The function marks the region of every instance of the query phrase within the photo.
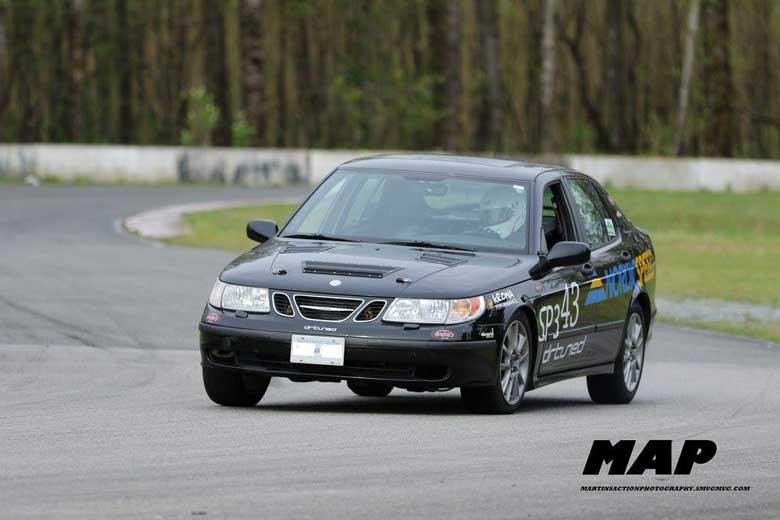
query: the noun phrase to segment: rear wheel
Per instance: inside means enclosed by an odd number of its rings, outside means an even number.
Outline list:
[[[354,393],[359,396],[368,397],[384,397],[390,394],[393,388],[392,385],[383,383],[367,381],[356,381],[348,380],[347,383],[348,388]]]
[[[212,401],[223,406],[253,407],[263,398],[270,381],[271,377],[245,374],[225,369],[209,367],[203,367],[202,371],[205,390]]]
[[[639,305],[635,303],[632,307],[625,325],[620,349],[613,374],[604,375],[588,376],[587,384],[590,397],[594,402],[609,404],[625,404],[630,402],[634,397],[638,389],[643,370],[645,355],[645,327],[643,311]]]
[[[523,315],[511,322],[506,328],[498,358],[497,379],[495,385],[484,387],[461,387],[461,398],[468,409],[474,412],[482,413],[506,414],[515,412],[519,407],[529,380],[531,361],[531,345],[528,331],[530,329]]]

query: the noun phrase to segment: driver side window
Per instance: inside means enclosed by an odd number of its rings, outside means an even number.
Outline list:
[[[542,245],[543,253],[547,253],[558,242],[570,240],[574,240],[574,228],[563,193],[563,190],[560,182],[555,182],[545,186],[543,193],[542,230]]]

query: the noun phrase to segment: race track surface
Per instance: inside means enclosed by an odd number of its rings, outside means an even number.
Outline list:
[[[530,392],[523,410],[512,416],[475,416],[464,412],[457,393],[413,394],[396,390],[385,399],[355,398],[343,384],[295,384],[276,379],[256,409],[238,410],[213,406],[202,390],[195,328],[214,277],[231,256],[227,253],[153,245],[116,229],[119,219],[149,208],[197,201],[305,196],[305,192],[173,187],[52,187],[0,186],[0,517],[113,518],[567,518],[778,518],[780,509],[780,346],[662,325],[656,326],[640,391],[629,406],[594,405],[588,399],[584,380],[569,381]],[[582,476],[582,470],[593,439],[674,440],[675,460],[685,438],[714,439],[719,449],[711,463],[694,467],[692,476]],[[748,492],[584,492],[582,485],[748,485]]]

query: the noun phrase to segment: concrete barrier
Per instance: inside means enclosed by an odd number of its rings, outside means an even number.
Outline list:
[[[0,177],[24,178],[28,175],[71,181],[83,179],[96,182],[163,183],[215,182],[256,187],[315,184],[340,164],[353,158],[387,152],[366,150],[250,149],[54,144],[0,144]],[[580,155],[564,155],[544,158],[524,156],[525,160],[563,165],[589,174],[600,181],[615,186],[662,190],[686,190],[737,191],[780,190],[780,161]]]

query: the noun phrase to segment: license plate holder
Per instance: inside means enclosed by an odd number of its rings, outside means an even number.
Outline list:
[[[292,335],[290,353],[290,363],[311,364],[333,366],[344,366],[345,337],[298,335]]]

